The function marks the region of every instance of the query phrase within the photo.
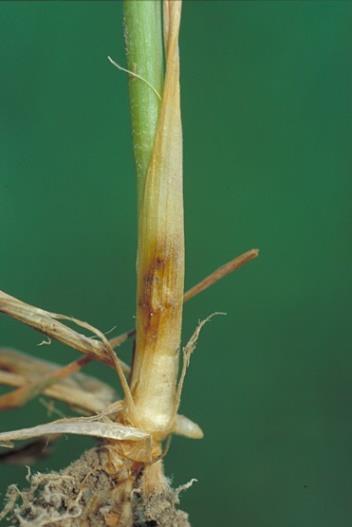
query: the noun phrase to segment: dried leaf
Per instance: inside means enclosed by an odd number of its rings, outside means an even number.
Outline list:
[[[191,356],[196,348],[197,342],[201,331],[204,325],[206,325],[214,316],[225,315],[227,313],[220,312],[216,312],[211,314],[205,319],[199,322],[197,326],[186,345],[184,346],[183,351],[183,361],[181,373],[177,388],[176,401],[176,408],[178,411],[179,405],[180,407],[181,398],[184,382],[189,365]]]
[[[23,440],[55,434],[70,434],[90,436],[107,439],[118,440],[136,441],[146,439],[150,436],[137,428],[122,425],[117,423],[98,421],[93,418],[74,418],[59,420],[33,427],[21,429],[13,431],[0,433],[0,444],[8,448],[13,441]]]
[[[58,319],[70,320],[83,327],[87,328],[95,333],[99,331],[88,324],[73,318],[49,312],[26,303],[0,290],[0,311],[45,334],[50,337],[63,343],[80,352],[84,353],[93,357],[97,360],[104,362],[111,366],[116,366],[114,359],[111,355],[110,351],[104,340],[97,340],[82,334],[70,328],[62,323]],[[129,366],[120,361],[122,368],[129,373]]]
[[[115,391],[109,386],[96,378],[80,373],[74,373],[71,377],[59,380],[42,391],[45,395],[90,413],[99,413],[108,405],[117,398]],[[35,389],[36,383],[43,384],[47,378],[62,370],[62,367],[54,363],[47,361],[7,348],[0,348],[0,384],[22,387],[29,384]]]

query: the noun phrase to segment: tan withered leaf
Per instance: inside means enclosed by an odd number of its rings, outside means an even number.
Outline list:
[[[107,384],[91,376],[80,373],[75,373],[68,378],[59,379],[45,387],[46,380],[51,378],[63,368],[57,364],[34,357],[9,348],[0,348],[0,384],[18,387],[30,387],[34,395],[41,392],[45,395],[54,399],[64,402],[73,407],[91,413],[99,413],[108,405],[117,398],[115,391]],[[31,393],[28,393],[27,398],[31,399]],[[27,400],[22,400],[20,404],[24,404]]]
[[[62,343],[80,352],[88,355],[99,361],[102,361],[111,366],[116,366],[107,345],[108,340],[104,337],[98,340],[87,336],[63,324],[60,320],[65,320],[73,322],[79,326],[92,331],[96,335],[101,333],[90,325],[75,318],[46,311],[42,309],[24,302],[0,290],[0,311],[21,322]],[[130,368],[119,360],[121,367],[128,373]]]
[[[106,420],[106,421],[97,420],[94,418],[87,418],[81,417],[77,418],[63,419],[40,425],[33,427],[25,428],[13,431],[0,433],[0,445],[7,447],[11,446],[13,441],[29,439],[45,436],[60,434],[69,434],[89,436],[106,439],[135,441],[147,439],[149,435],[133,427],[126,426]]]

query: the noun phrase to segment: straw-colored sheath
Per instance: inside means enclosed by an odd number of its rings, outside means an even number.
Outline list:
[[[164,19],[165,24],[164,33],[165,38],[166,68],[163,92],[153,151],[140,198],[137,275],[137,294],[136,349],[132,372],[131,386],[135,405],[133,424],[161,439],[170,433],[173,427],[176,414],[176,384],[178,368],[178,352],[180,341],[184,278],[183,194],[182,185],[182,135],[180,111],[178,38],[182,2],[176,1],[164,3],[168,14]]]

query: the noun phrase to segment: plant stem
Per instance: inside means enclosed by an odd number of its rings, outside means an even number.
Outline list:
[[[134,425],[151,434],[157,440],[165,438],[172,431],[176,417],[176,386],[178,370],[178,353],[181,331],[184,277],[183,194],[182,185],[182,135],[180,111],[178,38],[181,10],[181,0],[164,0],[164,32],[161,27],[160,1],[151,0],[147,2],[128,0],[124,2],[127,10],[125,19],[126,27],[126,44],[130,67],[163,94],[157,124],[155,118],[158,98],[150,86],[140,79],[132,78],[130,83],[133,135],[137,168],[138,188],[138,214],[137,298],[136,315],[136,346],[132,368],[131,387],[135,404],[129,418]],[[160,63],[163,33],[165,41],[166,71],[164,84],[161,90],[154,84],[150,74],[151,70],[160,75]],[[145,53],[146,41],[142,34],[148,34],[149,53]],[[151,16],[152,12],[160,17],[158,24]],[[150,107],[142,108],[147,99],[147,91]],[[142,68],[137,59],[145,62]]]
[[[164,75],[161,15],[161,0],[150,0],[146,1],[136,0],[124,0],[124,16],[126,51],[129,70],[137,74],[148,82],[158,93],[162,94],[163,79]],[[161,102],[148,84],[130,75],[129,82],[130,108],[131,113],[133,142],[137,177],[138,211],[140,207],[140,199],[143,191],[146,173],[148,168],[153,147],[156,128]]]

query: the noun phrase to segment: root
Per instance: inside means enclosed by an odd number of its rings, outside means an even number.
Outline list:
[[[29,477],[30,487],[22,491],[13,485],[8,488],[7,502],[0,518],[7,517],[12,527],[152,527],[190,527],[187,514],[178,509],[180,489],[173,490],[164,475],[161,461],[148,466],[128,460],[119,453],[114,444],[106,443],[87,451],[80,458],[62,471],[45,474],[37,473]]]

